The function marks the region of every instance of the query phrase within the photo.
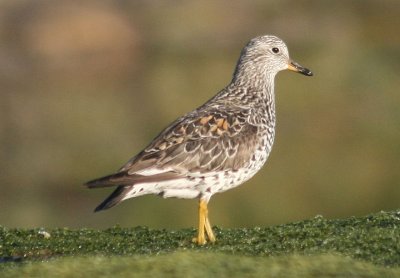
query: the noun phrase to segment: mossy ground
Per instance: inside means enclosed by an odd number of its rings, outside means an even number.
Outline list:
[[[8,229],[0,226],[0,270],[3,277],[20,277],[21,274],[33,276],[48,277],[52,276],[65,277],[69,275],[75,277],[112,274],[116,277],[123,277],[130,273],[141,275],[150,274],[168,276],[203,277],[218,273],[222,276],[239,276],[244,274],[278,276],[299,274],[303,277],[346,276],[379,277],[400,277],[400,211],[384,212],[358,218],[354,217],[342,220],[329,220],[322,217],[273,227],[244,229],[226,229],[214,228],[218,242],[200,247],[190,242],[196,231],[192,229],[183,229],[178,231],[154,230],[142,227],[130,228],[115,227],[101,231],[89,229],[74,230],[66,229]]]

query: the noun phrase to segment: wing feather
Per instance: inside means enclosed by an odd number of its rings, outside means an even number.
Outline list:
[[[195,174],[204,174],[211,171],[237,170],[246,166],[257,147],[257,134],[259,130],[258,125],[249,123],[250,112],[242,109],[224,109],[205,111],[194,111],[179,119],[158,135],[147,148],[134,157],[115,174],[91,181],[86,184],[89,188],[116,186],[127,186],[139,183],[146,183],[177,179]]]

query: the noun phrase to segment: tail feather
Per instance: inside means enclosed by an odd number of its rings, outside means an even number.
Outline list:
[[[97,188],[117,186],[110,196],[105,199],[102,203],[95,208],[95,212],[102,210],[108,209],[122,202],[127,195],[133,189],[136,184],[148,184],[168,181],[182,178],[181,175],[171,171],[169,172],[163,172],[149,176],[142,175],[136,174],[130,174],[126,171],[122,171],[114,174],[90,181],[85,184],[88,188]],[[141,192],[144,189],[141,189],[139,194],[134,194],[137,196],[154,193],[150,191],[145,191]]]
[[[127,186],[139,183],[145,183],[160,182],[164,181],[177,179],[182,178],[182,175],[171,171],[165,172],[161,172],[161,173],[148,176],[144,175],[136,174],[130,174],[126,171],[123,171],[97,179],[90,181],[85,184],[88,188],[97,188],[117,186]]]
[[[101,204],[96,207],[94,211],[97,212],[101,210],[109,209],[110,208],[116,205],[117,205],[123,201],[123,199],[126,195],[132,188],[132,186],[118,186],[109,197],[106,198]]]
[[[119,172],[114,174],[106,176],[93,180],[90,181],[84,184],[89,188],[93,188],[110,187],[118,185],[128,185],[133,183],[132,178],[133,180],[132,176],[130,176],[125,172]]]

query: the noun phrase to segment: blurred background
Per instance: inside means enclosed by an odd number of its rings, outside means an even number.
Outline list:
[[[400,208],[400,77],[400,0],[370,1],[235,1],[230,0],[212,1],[91,1],[1,0],[0,9],[0,225],[11,227],[80,227],[103,228],[115,225],[128,226],[146,225],[155,228],[195,227],[197,223],[197,200],[163,199],[154,195],[130,200],[110,210],[94,214],[92,209],[111,193],[110,189],[88,190],[82,185],[85,181],[112,173],[139,151],[166,126],[176,118],[202,104],[229,82],[240,51],[249,39],[262,34],[276,34],[287,42],[292,58],[313,71],[316,75],[311,78],[289,72],[280,73],[276,80],[277,106],[277,135],[274,148],[266,166],[255,178],[236,189],[214,196],[210,203],[211,222],[221,227],[244,227],[274,225],[321,215],[330,218],[341,218]]]

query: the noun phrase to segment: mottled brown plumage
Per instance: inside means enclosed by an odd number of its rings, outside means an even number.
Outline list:
[[[288,69],[312,76],[311,72],[290,60],[286,46],[282,40],[273,36],[261,36],[250,41],[242,51],[231,82],[215,96],[203,105],[179,118],[158,135],[146,148],[134,157],[116,173],[87,183],[88,188],[117,186],[116,190],[96,208],[96,211],[109,208],[127,199],[147,194],[158,194],[164,197],[193,198],[200,198],[200,213],[199,234],[196,240],[200,245],[206,242],[205,231],[210,241],[215,240],[207,214],[207,203],[213,194],[238,186],[250,178],[260,169],[267,159],[273,144],[275,132],[275,112],[274,77],[281,70]]]

